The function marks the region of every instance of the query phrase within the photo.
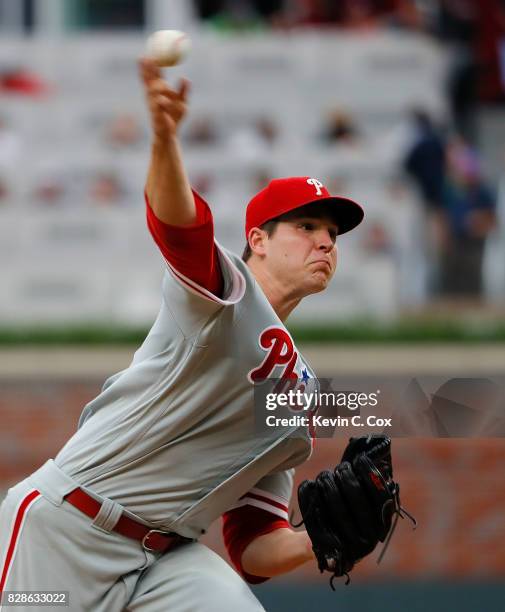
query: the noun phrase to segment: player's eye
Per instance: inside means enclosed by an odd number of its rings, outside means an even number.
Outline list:
[[[305,230],[308,231],[312,231],[316,228],[314,228],[314,224],[310,222],[301,222],[299,225],[300,228]]]
[[[335,243],[337,238],[337,230],[335,229],[329,229],[329,234],[331,239],[333,243]]]

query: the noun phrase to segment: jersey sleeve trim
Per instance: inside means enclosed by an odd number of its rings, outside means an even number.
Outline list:
[[[232,305],[238,303],[242,298],[245,292],[246,284],[244,276],[236,267],[216,240],[215,244],[222,262],[226,267],[231,276],[231,290],[226,299],[220,298],[175,269],[173,265],[164,257],[165,261],[169,270],[177,281],[188,289],[192,293],[209,300],[224,306]]]
[[[268,491],[255,487],[250,490],[249,494],[254,494],[258,496],[269,499],[273,503],[274,503],[280,507],[287,508],[288,504],[288,500],[283,497],[274,494]]]
[[[147,225],[153,239],[165,260],[178,272],[216,296],[222,296],[223,286],[223,278],[217,248],[214,239],[213,217],[207,202],[194,190],[192,191],[196,212],[196,221],[190,225],[181,226],[168,224],[160,220],[153,211],[147,193],[144,192],[146,207]]]
[[[288,518],[288,501],[281,497],[266,491],[255,488],[252,488],[248,493],[241,497],[235,505],[229,509],[234,509],[249,505],[260,508],[287,520]]]
[[[269,580],[269,577],[258,576],[249,574],[245,572],[242,566],[242,555],[249,544],[258,537],[265,535],[281,528],[290,528],[288,521],[274,517],[270,512],[266,512],[262,509],[250,507],[251,506],[228,511],[223,516],[223,536],[225,545],[234,566],[247,582],[251,584],[258,584]]]
[[[190,292],[209,301],[225,306],[238,303],[242,298],[245,292],[246,284],[245,278],[219,244],[214,238],[212,214],[208,205],[205,201],[196,191],[192,190],[196,208],[197,220],[192,225],[177,227],[161,222],[156,216],[151,206],[146,191],[144,195],[146,204],[148,227],[157,245],[170,272],[175,279]],[[226,285],[232,287],[227,292],[226,298],[220,297],[182,272],[175,266],[167,252],[165,241],[167,240],[166,234],[167,230],[175,232],[176,242],[180,243],[181,239],[178,233],[183,232],[199,232],[203,227],[207,231],[199,238],[203,240],[209,239],[210,252],[209,256],[215,260],[213,270],[217,270],[221,278],[225,283],[227,274],[230,281]],[[183,237],[182,242],[185,247],[187,241]]]

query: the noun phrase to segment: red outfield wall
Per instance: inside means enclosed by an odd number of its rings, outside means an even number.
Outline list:
[[[467,440],[402,440],[393,441],[395,474],[401,485],[403,505],[418,518],[419,528],[413,533],[409,521],[401,521],[382,565],[376,566],[377,552],[360,564],[353,573],[353,578],[360,581],[382,579],[426,579],[470,577],[476,579],[505,578],[505,439]],[[97,394],[103,381],[94,381],[18,382],[0,381],[0,492],[24,477],[54,455],[74,430],[83,405]],[[297,470],[297,482],[333,465],[338,461],[345,443],[343,439],[318,440],[312,458]],[[204,538],[210,545],[224,555],[218,521]],[[319,576],[315,566],[308,565],[289,576],[295,579],[301,575],[310,580],[328,579]]]

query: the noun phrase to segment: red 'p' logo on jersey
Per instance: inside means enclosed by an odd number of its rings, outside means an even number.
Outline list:
[[[283,329],[275,327],[271,327],[264,330],[261,334],[259,340],[260,347],[268,352],[260,366],[251,370],[248,374],[248,379],[254,383],[267,379],[277,366],[285,366],[282,373],[277,378],[284,378],[297,379],[298,375],[293,371],[298,357],[297,353],[294,349],[294,344],[288,333]]]

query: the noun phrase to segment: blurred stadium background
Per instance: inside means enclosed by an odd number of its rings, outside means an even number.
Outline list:
[[[304,174],[320,177],[330,189],[363,201],[368,217],[360,230],[339,240],[340,266],[331,290],[304,303],[290,321],[295,338],[306,343],[307,356],[320,375],[409,371],[414,375],[501,376],[505,374],[505,2],[493,0],[0,0],[0,493],[54,455],[75,428],[82,406],[96,394],[106,376],[125,367],[157,312],[162,263],[146,231],[142,193],[149,148],[149,131],[136,65],[149,31],[165,28],[188,30],[195,46],[188,61],[168,74],[170,79],[185,74],[193,82],[190,113],[182,131],[185,160],[194,186],[212,205],[218,239],[234,251],[243,250],[243,215],[246,201],[273,176]],[[394,443],[404,502],[421,521],[415,534],[402,524],[382,565],[368,559],[355,571],[351,585],[332,593],[312,566],[254,589],[268,610],[445,610],[500,610],[505,597],[505,446],[503,439],[467,440],[404,440]],[[298,471],[298,481],[339,460],[344,440],[320,440],[312,459]],[[205,538],[224,556],[217,524]]]

